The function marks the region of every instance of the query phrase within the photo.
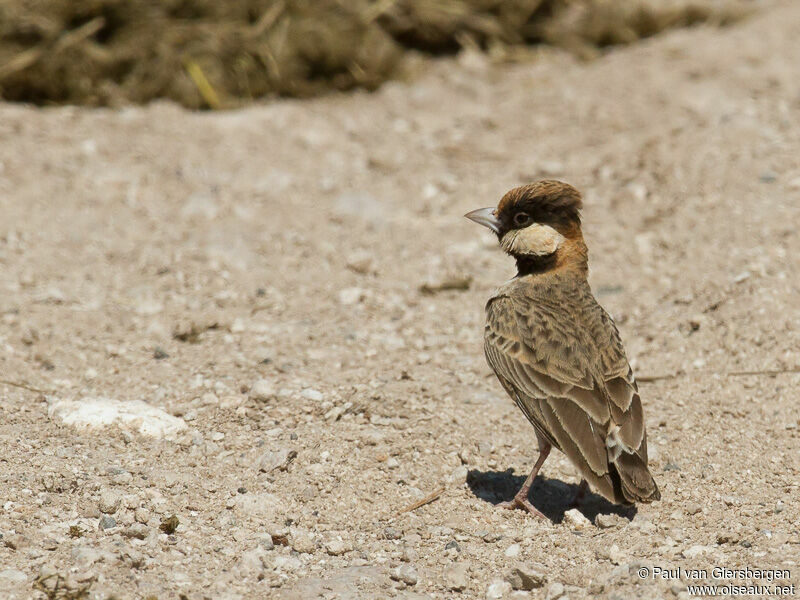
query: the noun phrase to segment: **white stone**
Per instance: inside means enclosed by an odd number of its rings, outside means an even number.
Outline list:
[[[505,557],[515,557],[520,554],[521,548],[519,544],[513,544],[507,548],[505,552]]]
[[[21,571],[14,569],[6,569],[1,571],[0,572],[0,585],[3,585],[3,582],[10,584],[18,584],[23,583],[27,581],[27,577],[25,573]]]
[[[338,294],[340,303],[344,305],[352,305],[361,301],[364,297],[365,293],[362,288],[354,287],[350,287],[340,290],[339,295]]]
[[[304,399],[315,401],[321,401],[323,398],[323,394],[319,391],[315,389],[311,388],[307,388],[302,390],[301,395]]]
[[[75,427],[95,429],[115,426],[137,432],[142,435],[158,438],[172,436],[186,429],[187,425],[184,421],[140,400],[122,401],[99,397],[98,398],[86,397],[79,400],[53,400],[48,407],[48,414],[50,418]]]
[[[591,522],[577,509],[570,509],[564,513],[563,523],[573,529],[583,529],[590,526]]]
[[[501,580],[494,580],[488,587],[486,593],[486,600],[499,600],[511,592],[512,588],[511,584],[509,582]]]
[[[711,547],[700,545],[694,545],[687,549],[683,550],[681,554],[684,558],[691,559],[695,558],[701,555],[709,553],[713,550]]]
[[[259,401],[266,401],[275,397],[276,393],[274,385],[269,381],[265,379],[258,379],[252,386],[249,394],[252,399]]]

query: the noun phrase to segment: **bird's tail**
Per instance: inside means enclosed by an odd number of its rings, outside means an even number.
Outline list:
[[[613,466],[612,475],[617,491],[627,503],[643,502],[647,503],[661,499],[660,492],[656,483],[648,469],[646,461],[637,453],[628,453],[623,451],[610,465]]]

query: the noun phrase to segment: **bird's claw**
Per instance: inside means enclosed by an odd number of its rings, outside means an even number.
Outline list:
[[[527,498],[519,496],[515,496],[512,500],[501,502],[498,506],[502,508],[511,510],[519,508],[525,510],[532,515],[547,520],[547,517],[542,512],[535,508]]]

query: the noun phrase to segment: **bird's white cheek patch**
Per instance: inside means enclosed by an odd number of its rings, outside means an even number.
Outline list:
[[[504,235],[501,241],[501,245],[506,252],[516,255],[523,255],[545,256],[554,253],[560,246],[565,239],[560,233],[550,226],[539,224],[533,224],[523,229],[513,230]]]

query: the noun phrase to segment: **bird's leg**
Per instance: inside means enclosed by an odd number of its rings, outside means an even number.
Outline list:
[[[588,482],[584,479],[582,479],[579,488],[574,497],[571,504],[571,507],[578,507],[582,502],[585,496],[586,492],[588,488]]]
[[[528,511],[531,514],[546,519],[547,517],[532,505],[528,498],[529,491],[531,486],[541,467],[550,453],[551,446],[548,442],[540,443],[540,451],[539,456],[530,473],[523,485],[512,500],[500,503],[500,507],[508,509],[520,508]]]

